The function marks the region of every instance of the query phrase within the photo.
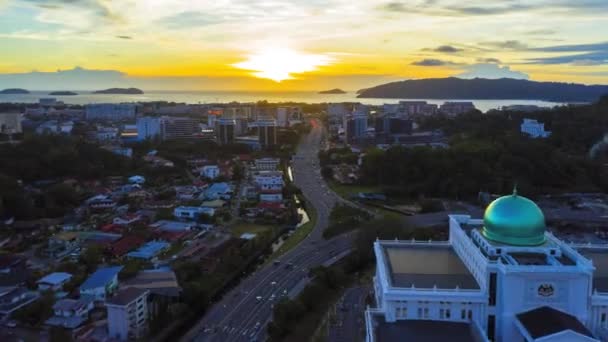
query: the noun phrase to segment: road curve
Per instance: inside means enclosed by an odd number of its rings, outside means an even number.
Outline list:
[[[180,341],[222,342],[241,341],[264,341],[266,337],[266,326],[272,317],[272,307],[281,297],[288,296],[292,298],[299,292],[308,281],[308,272],[310,268],[334,261],[337,257],[346,253],[351,247],[351,234],[345,234],[326,241],[322,237],[322,232],[328,225],[330,212],[335,203],[343,200],[329,189],[321,177],[318,158],[318,152],[324,135],[323,128],[317,121],[312,121],[312,131],[303,138],[292,161],[292,172],[295,184],[301,189],[309,204],[315,207],[317,215],[317,221],[312,231],[301,243],[279,258],[277,262],[268,264],[248,276],[209,309],[199,322],[183,337]]]

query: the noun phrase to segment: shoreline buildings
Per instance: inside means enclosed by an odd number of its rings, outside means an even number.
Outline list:
[[[395,241],[376,241],[374,245],[377,267],[374,283],[376,307],[366,310],[367,342],[404,340],[427,341],[493,341],[500,342],[523,341],[600,341],[608,337],[608,276],[607,272],[608,250],[605,246],[598,249],[591,246],[575,248],[546,231],[544,215],[534,202],[515,193],[495,200],[487,207],[483,219],[475,219],[467,215],[449,215],[449,241],[437,242]]]

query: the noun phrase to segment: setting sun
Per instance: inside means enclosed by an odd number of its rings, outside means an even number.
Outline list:
[[[294,74],[313,71],[319,67],[329,64],[333,58],[324,55],[316,54],[307,54],[284,48],[273,48],[247,56],[247,60],[234,64],[234,66],[241,69],[253,71],[253,75],[259,78],[265,78],[280,82],[287,79],[292,79]]]

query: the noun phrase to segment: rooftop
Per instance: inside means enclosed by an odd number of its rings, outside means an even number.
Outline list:
[[[596,268],[593,275],[593,288],[598,291],[603,292],[608,292],[608,250],[604,249],[593,249],[579,249],[578,251],[585,257],[592,260],[593,264]]]
[[[519,321],[528,332],[532,338],[536,339],[558,333],[563,331],[570,330],[582,335],[594,338],[591,333],[576,317],[547,306],[545,306],[516,315]]]
[[[131,287],[118,291],[116,295],[106,300],[106,304],[111,305],[124,306],[136,300],[143,295],[148,292],[148,290],[135,287]]]
[[[377,342],[395,342],[409,340],[420,342],[435,342],[439,341],[462,342],[476,342],[485,341],[478,334],[474,327],[470,323],[441,321],[417,320],[402,320],[391,323],[385,322],[383,317],[376,317],[376,321],[377,325],[374,332]]]
[[[157,255],[163,250],[169,247],[170,245],[169,243],[162,241],[151,241],[138,248],[138,249],[132,252],[127,253],[127,256],[134,258],[151,259]]]
[[[114,266],[112,267],[99,268],[80,286],[80,290],[94,289],[95,288],[104,287],[122,270],[123,266]]]
[[[56,285],[60,284],[65,281],[69,280],[72,276],[71,274],[62,272],[56,272],[48,275],[44,277],[37,281],[37,283],[42,284],[47,284]]]
[[[173,271],[143,271],[138,273],[134,278],[130,279],[124,283],[124,288],[132,287],[150,290],[150,293],[164,296],[175,297],[179,296],[181,289],[178,284],[176,276]]]
[[[431,288],[435,287],[445,289],[453,289],[457,287],[464,289],[478,289],[480,288],[473,276],[450,246],[418,246],[414,245],[400,246],[393,246],[389,245],[383,247],[385,258],[388,262],[388,269],[392,286],[406,288],[413,286],[417,288]]]

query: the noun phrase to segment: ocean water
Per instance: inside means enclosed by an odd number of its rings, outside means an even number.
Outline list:
[[[28,94],[0,94],[0,102],[27,103],[37,103],[39,98],[52,97],[69,104],[109,103],[132,102],[161,101],[181,102],[192,104],[241,102],[254,102],[264,100],[271,102],[299,102],[312,103],[335,102],[358,102],[373,105],[380,105],[386,103],[397,103],[400,99],[381,99],[357,98],[355,92],[349,92],[345,94],[319,94],[315,92],[270,92],[226,91],[148,91],[144,94],[136,95],[94,94],[92,92],[82,91],[73,96],[50,96],[48,91],[33,91]],[[504,106],[513,105],[534,105],[544,107],[552,107],[563,103],[534,100],[471,100],[463,99],[457,101],[472,101],[478,109],[485,112],[491,109],[498,109]],[[446,101],[456,101],[443,99],[401,99],[402,100],[422,100],[434,104],[441,104]]]

